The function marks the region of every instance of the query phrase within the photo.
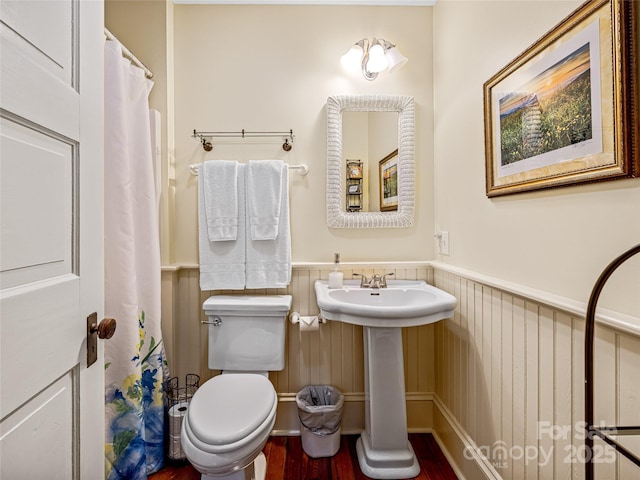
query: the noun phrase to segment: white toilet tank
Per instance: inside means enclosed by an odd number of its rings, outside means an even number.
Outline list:
[[[287,315],[291,307],[292,299],[291,295],[248,296],[244,295],[215,295],[208,298],[203,305],[209,323],[208,368],[231,371],[278,371],[284,369],[284,347]]]

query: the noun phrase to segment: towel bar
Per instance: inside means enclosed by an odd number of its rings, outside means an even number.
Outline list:
[[[309,171],[309,167],[305,164],[286,165],[290,169],[298,170],[299,175],[303,176],[307,175]],[[200,164],[190,164],[188,168],[190,173],[195,176],[199,175],[198,174],[198,169]]]

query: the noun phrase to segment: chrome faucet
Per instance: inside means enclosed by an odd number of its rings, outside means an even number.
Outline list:
[[[369,286],[369,281],[365,275],[357,273],[353,273],[352,276],[353,277],[359,276],[361,281],[360,282],[360,288],[365,288]]]
[[[358,276],[361,278],[360,287],[363,288],[374,288],[372,289],[387,288],[387,282],[386,277],[395,275],[392,273],[388,273],[381,276],[378,274],[374,274],[369,281],[366,276],[362,274],[357,273],[353,273],[352,276],[354,277]]]
[[[387,286],[387,281],[386,277],[389,276],[394,276],[394,273],[387,273],[383,275],[380,281],[380,288],[386,288]]]
[[[374,274],[371,279],[368,286],[371,288],[378,289],[381,287],[381,283],[382,277],[378,274]]]

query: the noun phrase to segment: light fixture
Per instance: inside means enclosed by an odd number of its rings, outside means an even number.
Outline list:
[[[341,62],[345,68],[352,70],[358,68],[360,68],[364,77],[368,80],[373,80],[377,77],[378,73],[387,69],[391,72],[397,70],[409,60],[399,52],[395,45],[381,38],[380,39],[374,38],[372,42],[365,38],[355,43],[341,58]]]

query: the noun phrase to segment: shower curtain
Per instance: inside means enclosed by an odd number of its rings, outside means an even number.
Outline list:
[[[163,353],[160,323],[160,255],[157,206],[152,159],[148,96],[153,84],[140,68],[134,66],[122,56],[122,45],[116,41],[105,41],[105,122],[104,133],[105,153],[104,164],[105,232],[104,240],[105,262],[105,315],[117,319],[117,330],[113,338],[105,342],[105,367],[106,437],[105,441],[106,479],[144,479],[163,465],[164,452]]]

